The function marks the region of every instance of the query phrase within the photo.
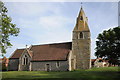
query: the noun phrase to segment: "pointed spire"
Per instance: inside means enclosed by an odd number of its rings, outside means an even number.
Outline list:
[[[80,19],[80,16],[83,16],[84,18],[85,14],[82,6],[83,3],[81,1],[81,6],[80,11],[78,16]]]
[[[88,20],[83,9],[82,4],[81,2],[81,6],[80,11],[77,18],[76,27],[75,26],[74,30],[85,31],[89,31],[88,22]]]

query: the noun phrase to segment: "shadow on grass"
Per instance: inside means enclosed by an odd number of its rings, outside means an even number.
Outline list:
[[[96,68],[88,70],[79,70],[67,72],[49,72],[33,71],[29,71],[27,72],[23,71],[19,72],[19,71],[14,72],[10,71],[12,72],[7,72],[3,73],[3,79],[1,80],[119,80],[120,76],[119,70],[120,72],[120,67],[116,68],[109,67],[111,68]]]
[[[120,76],[119,78],[120,74],[117,72],[112,72],[108,71],[106,72],[92,71],[87,72],[89,71],[82,71],[78,72],[80,71],[76,71],[74,72],[56,72],[58,73],[54,72],[47,74],[49,75],[44,76],[38,75],[40,74],[36,75],[19,75],[15,78],[5,78],[1,80],[89,80],[87,79],[92,80],[119,80]]]

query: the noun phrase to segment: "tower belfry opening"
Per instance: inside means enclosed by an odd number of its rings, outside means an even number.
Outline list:
[[[75,57],[75,61],[76,59],[75,63],[76,69],[89,69],[90,67],[90,46],[91,42],[90,37],[90,32],[87,21],[88,21],[88,18],[86,16],[84,11],[82,7],[82,2],[81,4],[81,8],[76,21],[76,24],[73,30],[73,34],[72,45],[72,53]]]

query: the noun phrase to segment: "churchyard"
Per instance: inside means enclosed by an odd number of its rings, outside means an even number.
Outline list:
[[[53,72],[37,71],[10,71],[2,72],[2,80],[50,80],[48,79],[57,80],[119,80],[120,76],[119,68],[117,67],[103,67],[99,68],[94,68],[86,70],[77,70],[73,71],[61,72]]]

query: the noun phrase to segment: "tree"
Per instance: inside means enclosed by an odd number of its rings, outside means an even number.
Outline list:
[[[2,71],[6,71],[8,66],[6,64],[9,62],[6,60],[9,60],[5,57],[3,57],[2,60]]]
[[[116,65],[114,64],[118,64],[118,59],[120,56],[120,26],[117,27],[113,28],[114,29],[105,30],[100,34],[99,34],[97,38],[98,40],[96,42],[96,46],[95,51],[96,49],[95,56],[105,59],[108,59],[109,61],[109,63]]]
[[[2,55],[3,57],[6,52],[6,50],[7,48],[12,46],[12,45],[9,38],[11,36],[18,36],[19,31],[19,27],[18,29],[15,24],[11,23],[12,20],[11,17],[9,17],[7,13],[9,11],[7,9],[4,5],[4,3],[0,1],[0,47]]]

